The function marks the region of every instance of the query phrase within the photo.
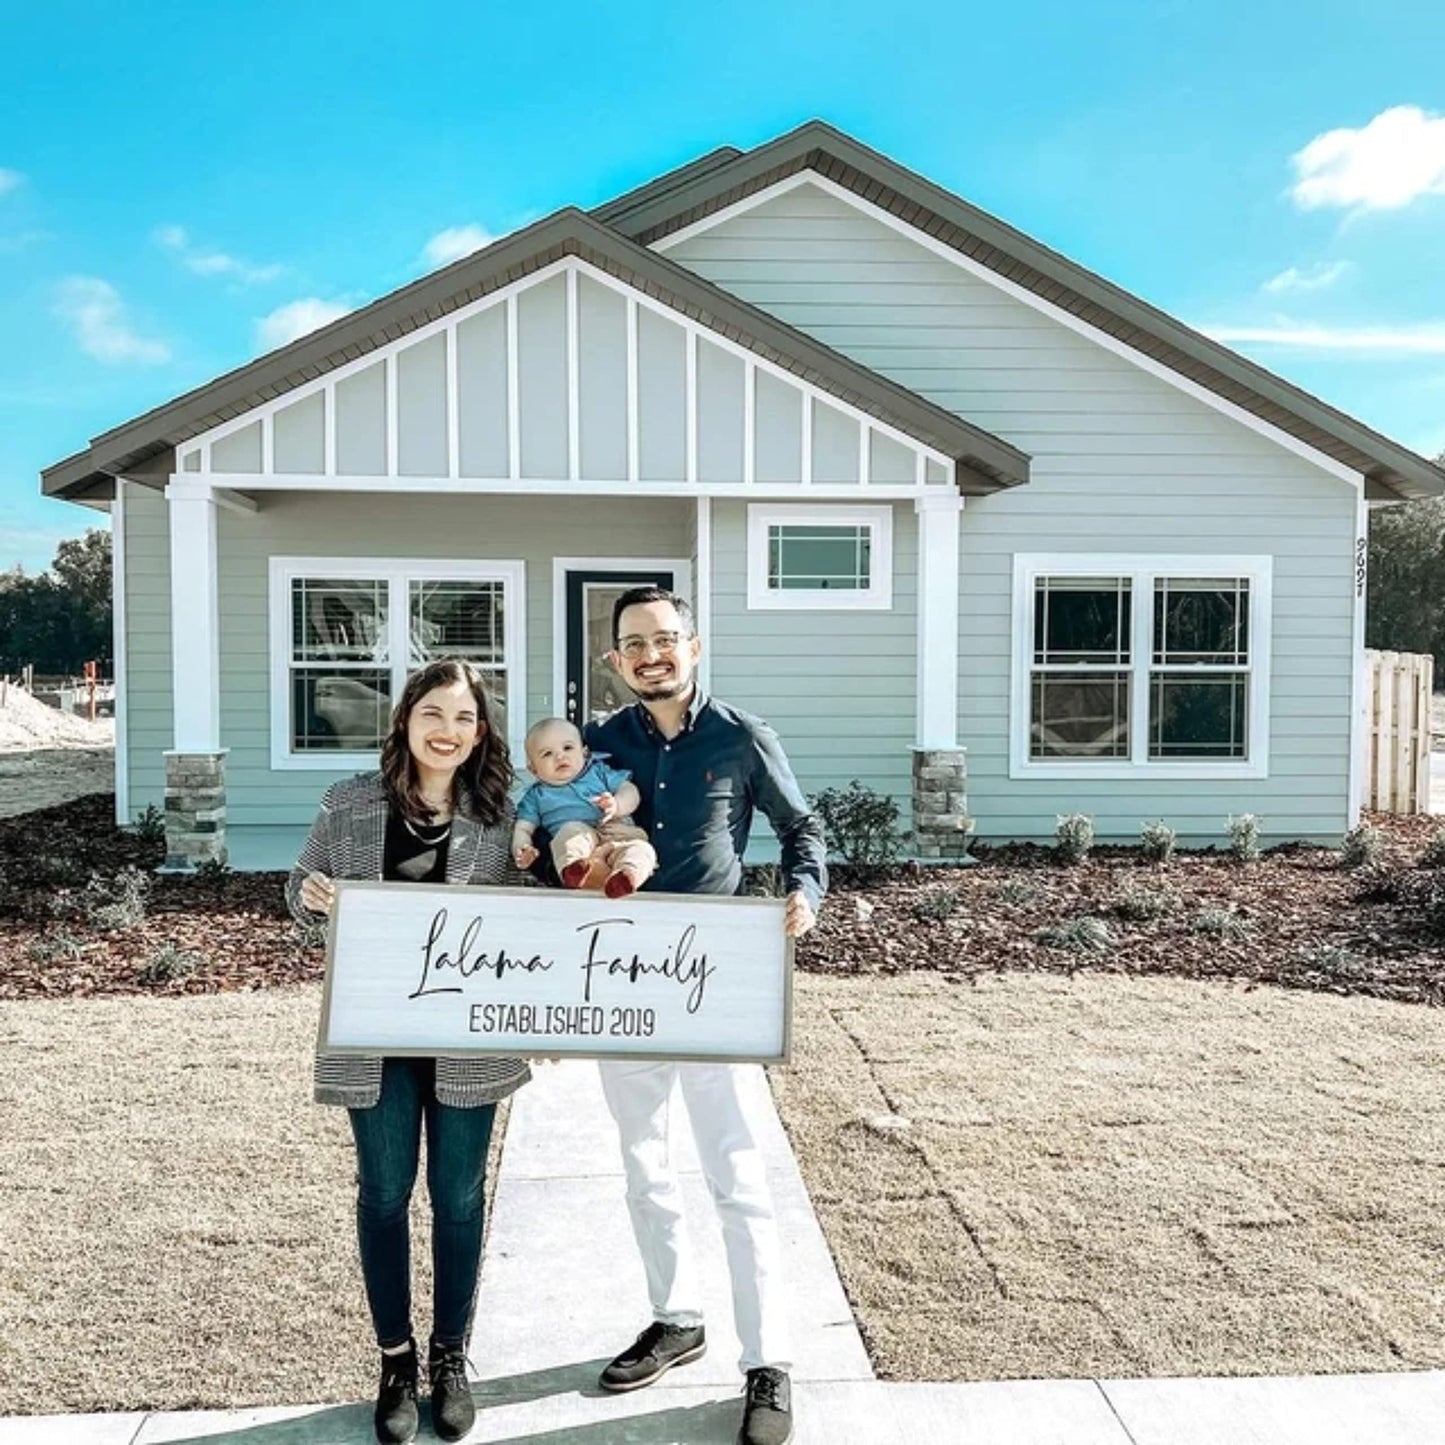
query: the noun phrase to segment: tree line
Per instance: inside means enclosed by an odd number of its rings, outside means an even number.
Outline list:
[[[78,675],[86,662],[96,661],[103,676],[113,675],[111,536],[107,530],[91,529],[84,536],[60,541],[49,571],[30,577],[20,565],[0,573],[0,674],[17,674],[28,664],[41,676]]]
[[[1372,508],[1369,523],[1366,635],[1367,647],[1433,655],[1439,678],[1445,678],[1445,497]],[[1445,465],[1445,453],[1436,462]]]

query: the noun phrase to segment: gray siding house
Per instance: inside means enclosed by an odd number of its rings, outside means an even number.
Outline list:
[[[1050,838],[1060,812],[1091,813],[1100,838],[1136,838],[1142,821],[1162,817],[1190,841],[1218,841],[1229,813],[1259,813],[1268,838],[1336,839],[1357,821],[1362,780],[1363,553],[1367,506],[1445,492],[1445,472],[823,123],[813,123],[747,153],[724,148],[590,213],[567,209],[110,432],[43,474],[44,492],[111,510],[116,547],[119,821],[152,804],[167,808],[174,858],[228,855],[236,867],[288,866],[326,783],[373,764],[380,728],[408,670],[432,654],[464,652],[485,667],[505,701],[512,746],[537,716],[601,714],[624,700],[602,662],[611,600],[621,587],[656,577],[692,597],[706,642],[704,685],[775,723],[807,791],[859,779],[897,798],[922,856],[948,851],[965,810],[985,840]]]

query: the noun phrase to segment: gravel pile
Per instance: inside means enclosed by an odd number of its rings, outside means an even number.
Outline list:
[[[114,720],[109,718],[91,722],[86,718],[69,715],[38,701],[22,688],[13,683],[0,685],[0,752],[69,748],[98,748],[114,745]]]

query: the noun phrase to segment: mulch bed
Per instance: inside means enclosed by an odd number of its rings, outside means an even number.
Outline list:
[[[1245,866],[1216,851],[1178,854],[1165,866],[1147,865],[1133,848],[1097,847],[1083,866],[1062,867],[1052,850],[1031,844],[982,850],[971,868],[900,866],[858,878],[842,870],[817,928],[796,950],[800,969],[831,975],[895,974],[925,970],[961,983],[1004,970],[1055,973],[1098,972],[1222,979],[1432,1004],[1445,1003],[1445,869],[1421,868],[1419,858],[1439,819],[1368,817],[1384,836],[1385,858],[1373,869],[1346,870],[1334,850],[1288,844]],[[112,796],[97,795],[0,822],[0,998],[215,993],[281,987],[317,980],[323,972],[322,949],[296,926],[283,905],[283,873],[180,877],[153,875],[162,847],[115,828]],[[143,917],[132,923],[105,927],[84,888],[91,875],[109,879],[129,865],[151,879]],[[1073,925],[1073,940],[1037,934]]]

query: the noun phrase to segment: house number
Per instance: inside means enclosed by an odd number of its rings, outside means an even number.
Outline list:
[[[1367,539],[1362,537],[1357,539],[1355,550],[1355,566],[1356,588],[1357,597],[1361,597],[1365,594],[1367,569]]]

